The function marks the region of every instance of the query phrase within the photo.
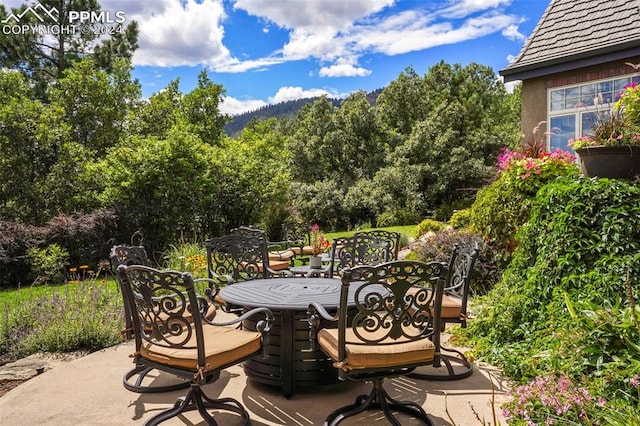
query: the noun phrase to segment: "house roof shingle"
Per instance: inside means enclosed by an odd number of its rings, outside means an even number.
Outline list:
[[[514,61],[500,72],[507,82],[585,66],[587,58],[602,62],[631,56],[640,55],[640,0],[552,0],[524,46]]]

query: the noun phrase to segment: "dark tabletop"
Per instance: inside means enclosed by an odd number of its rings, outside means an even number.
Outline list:
[[[225,287],[220,290],[220,297],[228,303],[246,307],[266,307],[274,309],[306,310],[311,302],[317,302],[327,308],[337,308],[339,304],[341,281],[337,279],[321,278],[291,277],[287,278],[260,279],[236,283]]]

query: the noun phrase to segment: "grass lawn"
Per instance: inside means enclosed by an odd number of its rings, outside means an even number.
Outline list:
[[[404,226],[383,227],[371,229],[379,229],[394,232],[399,232],[403,236],[402,241],[406,241],[410,238],[415,238],[415,232],[417,225],[406,225]],[[351,231],[347,231],[330,233],[324,233],[325,237],[330,241],[337,237],[348,237],[353,235],[357,231],[355,230]],[[369,230],[367,229],[359,229],[362,230]]]
[[[49,298],[56,293],[62,295],[67,294],[78,286],[79,282],[74,281],[62,284],[48,285],[25,286],[17,289],[6,289],[0,290],[0,307],[8,306],[10,310],[12,307],[45,297]],[[106,286],[111,290],[117,290],[117,285],[114,277],[108,277],[105,279],[100,279],[96,282]]]

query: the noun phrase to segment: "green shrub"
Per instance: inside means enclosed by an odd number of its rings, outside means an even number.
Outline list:
[[[503,368],[504,373],[525,383],[539,375],[567,374],[574,381],[584,384],[615,406],[621,401],[638,404],[637,396],[630,397],[629,380],[640,371],[640,349],[637,345],[640,335],[633,313],[638,302],[640,279],[640,187],[620,179],[566,178],[546,186],[539,191],[532,206],[530,219],[517,234],[519,244],[502,279],[482,301],[482,309],[466,329],[481,357]]]
[[[425,235],[413,244],[412,249],[412,258],[417,260],[426,261],[449,261],[454,244],[468,245],[469,246],[478,242],[480,252],[475,264],[470,287],[473,294],[485,294],[501,279],[501,271],[496,260],[496,254],[492,247],[485,243],[481,237],[473,233],[451,229],[447,229],[436,233]]]
[[[31,273],[37,283],[61,283],[65,278],[65,268],[68,263],[69,254],[67,250],[61,247],[57,244],[51,244],[44,248],[34,247],[27,250],[28,261],[31,266]]]
[[[515,247],[515,235],[519,228],[528,220],[529,216],[531,203],[539,189],[559,177],[578,175],[579,169],[572,156],[568,152],[558,151],[539,158],[519,158],[515,157],[504,163],[499,163],[503,169],[495,183],[481,189],[478,193],[475,201],[471,208],[471,225],[474,231],[480,234],[497,249],[504,253],[506,258],[511,254]]]
[[[378,227],[383,227],[402,226],[415,224],[421,216],[418,212],[409,207],[399,208],[385,211],[376,217],[376,222]]]
[[[442,231],[447,227],[446,223],[431,219],[425,219],[419,223],[416,227],[416,231],[415,232],[416,238],[420,238],[420,237],[428,232],[438,232]]]
[[[471,209],[470,208],[466,209],[456,210],[451,216],[449,220],[449,225],[455,229],[461,229],[469,227],[471,223]]]

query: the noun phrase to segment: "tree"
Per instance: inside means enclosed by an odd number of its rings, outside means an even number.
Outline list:
[[[409,66],[393,81],[382,91],[377,100],[377,110],[382,121],[389,127],[402,135],[409,135],[417,121],[425,118],[429,111],[428,104],[429,98],[434,95],[425,87],[423,79]]]
[[[179,89],[179,77],[169,83],[165,89],[151,95],[147,102],[141,103],[135,117],[131,127],[132,133],[143,137],[150,136],[155,136],[159,138],[165,138],[169,130],[176,125],[185,123],[185,119],[182,110],[182,93]]]
[[[100,6],[97,0],[42,0],[38,3],[43,7],[37,11],[45,10],[50,11],[57,10],[58,14],[39,13],[44,22],[40,22],[34,13],[20,14],[27,9],[27,4],[12,10],[13,15],[20,16],[20,24],[43,25],[59,29],[50,33],[46,31],[20,31],[16,33],[0,34],[0,66],[21,71],[28,79],[40,99],[46,100],[46,88],[62,77],[65,70],[72,66],[75,61],[87,56],[94,56],[98,64],[109,72],[112,68],[114,59],[118,57],[130,59],[137,46],[138,28],[135,20],[126,26],[113,27],[118,31],[103,42],[99,41],[96,31],[87,31],[81,28],[79,21],[71,22],[69,12],[76,11],[100,12]],[[6,19],[9,14],[4,7],[0,5],[0,20]]]
[[[94,58],[89,57],[75,63],[74,67],[66,70],[56,86],[50,87],[48,91],[52,105],[59,105],[65,112],[65,121],[71,128],[71,136],[74,141],[84,146],[94,155],[99,157],[103,156],[108,148],[115,145],[125,136],[127,129],[127,122],[139,101],[141,94],[139,85],[131,82],[131,67],[128,61],[117,58],[113,61],[111,74],[99,68]]]
[[[188,122],[192,125],[196,134],[206,143],[214,145],[219,144],[224,132],[224,126],[230,119],[227,115],[220,113],[219,106],[225,92],[223,87],[218,84],[214,84],[209,78],[204,68],[198,76],[197,86],[189,93],[185,95],[182,101],[184,113]]]
[[[471,205],[473,190],[481,187],[493,174],[497,154],[502,146],[510,146],[519,133],[518,120],[510,103],[504,102],[509,98],[503,86],[491,68],[473,63],[464,67],[457,64],[451,65],[442,62],[429,69],[421,85],[428,94],[425,102],[428,108],[426,116],[416,122],[404,144],[397,147],[392,157],[406,159],[418,174],[419,190],[423,193],[427,208],[431,210],[443,209],[438,218],[446,221],[454,209]]]
[[[165,138],[169,130],[177,125],[186,126],[205,143],[215,146],[221,145],[224,134],[224,127],[229,117],[221,113],[219,107],[224,90],[222,86],[214,83],[209,79],[204,69],[198,76],[198,85],[190,92],[184,95],[179,88],[180,79],[178,78],[170,82],[167,87],[151,96],[148,101],[140,104],[132,128],[133,132],[142,136],[156,136],[160,138]]]
[[[251,122],[236,139],[225,138],[215,151],[217,160],[225,170],[225,175],[217,178],[224,181],[226,202],[224,204],[224,215],[231,227],[250,224],[261,224],[272,236],[279,235],[281,224],[288,215],[290,175],[288,167],[289,152],[285,149],[285,136],[279,132],[277,120],[273,118],[265,120]]]
[[[51,169],[56,164],[61,147],[69,138],[69,129],[64,120],[64,110],[59,107],[45,105],[41,101],[29,99],[31,89],[24,76],[15,71],[1,71],[0,77],[0,99],[0,217],[5,220],[16,220],[34,224],[42,224],[56,212],[57,206],[47,190]]]
[[[91,167],[94,175],[102,178],[103,190],[100,196],[106,205],[115,207],[118,218],[117,238],[126,242],[135,230],[141,230],[151,250],[164,250],[171,243],[178,241],[181,235],[200,237],[216,226],[215,210],[208,208],[213,203],[221,201],[220,195],[226,188],[222,185],[217,185],[216,178],[225,174],[214,162],[216,156],[211,147],[203,142],[183,126],[176,126],[167,133],[167,137],[163,139],[154,136],[142,137],[133,136],[119,146],[112,148],[104,159]]]
[[[293,125],[292,134],[287,141],[287,148],[291,153],[290,167],[293,179],[300,182],[311,183],[324,179],[333,171],[334,161],[331,157],[332,152],[325,152],[323,147],[328,134],[335,129],[332,118],[333,110],[333,104],[324,96],[310,104],[305,105],[298,114]]]

